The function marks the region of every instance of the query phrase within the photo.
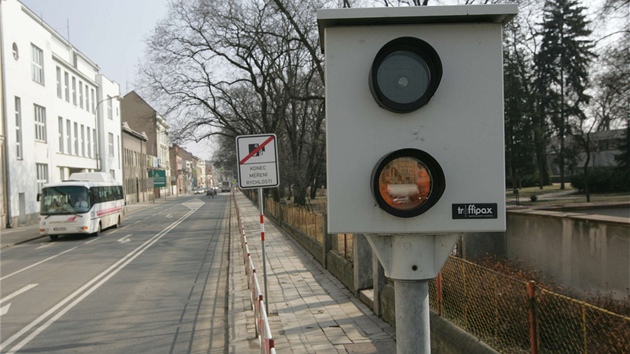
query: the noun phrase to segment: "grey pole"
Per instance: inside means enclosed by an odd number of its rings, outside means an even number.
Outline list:
[[[395,288],[396,338],[396,354],[431,354],[430,331],[430,317],[428,285],[428,280],[394,280]]]

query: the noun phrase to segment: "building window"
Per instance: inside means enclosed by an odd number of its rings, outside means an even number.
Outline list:
[[[15,97],[15,116],[16,138],[16,153],[17,159],[22,159],[23,157],[22,131],[22,122],[21,105],[21,101],[20,97]]]
[[[95,157],[98,158],[97,141],[96,132],[96,128],[91,132],[93,132],[92,139],[93,137],[92,143],[93,141],[93,149]]]
[[[62,117],[58,117],[58,135],[59,143],[58,141],[59,146],[58,148],[60,153],[62,153],[64,152],[64,148],[63,125],[64,120]]]
[[[43,185],[47,183],[48,181],[48,165],[46,164],[36,164],[37,182],[37,187],[38,193],[41,192]]]
[[[69,85],[69,76],[68,72],[64,72],[64,78],[65,96],[65,100],[68,102],[70,102]]]
[[[78,123],[75,122],[74,125],[74,153],[75,155],[79,155],[79,148],[78,135],[79,137],[78,130]]]
[[[92,107],[91,106],[92,113],[95,113],[95,106],[96,102],[95,97],[95,91],[92,87],[91,91],[91,95]]]
[[[107,97],[107,110],[108,118],[111,120],[113,120],[112,107],[112,97],[108,96]]]
[[[66,120],[66,134],[67,150],[67,154],[72,154],[72,139],[71,124],[70,120]]]
[[[88,157],[92,157],[91,142],[91,132],[89,127],[86,127],[87,145],[87,151]]]
[[[76,106],[77,104],[77,100],[76,83],[76,78],[74,77],[72,77],[72,100],[74,105]]]
[[[41,84],[44,85],[44,56],[42,50],[36,46],[32,44],[31,46],[32,50],[32,80]]]
[[[108,133],[108,142],[109,152],[109,156],[114,156],[114,136],[112,133]]]
[[[46,117],[46,111],[44,107],[34,104],[34,109],[35,131],[35,141],[47,142]]]
[[[62,98],[63,97],[62,94],[62,80],[61,69],[60,67],[56,67],[56,78],[57,90],[57,94],[58,98]]]
[[[86,156],[85,151],[85,129],[84,125],[81,125],[81,154],[82,156]]]
[[[18,47],[16,43],[13,43],[12,46],[12,51],[14,59],[17,60],[19,59],[19,51]]]
[[[79,105],[83,110],[84,105],[83,88],[83,82],[79,80]]]
[[[117,153],[118,166],[120,170],[122,168],[121,164],[121,160],[120,145],[121,147],[120,140],[120,136],[117,136],[116,138],[117,146],[116,144],[117,149]]]
[[[90,110],[89,99],[89,89],[87,83],[85,86],[85,107],[86,111],[88,111]]]

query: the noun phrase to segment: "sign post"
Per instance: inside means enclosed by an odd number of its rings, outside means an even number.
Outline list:
[[[262,188],[269,188],[278,187],[279,183],[279,176],[277,158],[277,151],[276,144],[277,138],[275,134],[261,134],[259,135],[253,135],[237,136],[236,141],[238,164],[238,181],[240,189],[247,189],[258,188],[258,194],[260,217],[262,252],[264,286],[265,290],[264,300],[268,305],[268,286],[266,268],[265,233],[264,232],[264,208]],[[268,311],[269,305],[264,308]]]

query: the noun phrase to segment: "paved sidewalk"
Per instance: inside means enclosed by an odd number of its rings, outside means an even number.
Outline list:
[[[265,221],[265,246],[267,266],[269,321],[277,353],[395,353],[395,328],[380,319],[339,281],[327,271],[293,240],[274,225],[269,219]],[[230,353],[260,353],[260,347],[255,337],[254,312],[251,308],[238,227],[234,209],[232,209],[230,264]],[[236,198],[260,286],[264,289],[259,210],[241,193],[237,193]]]

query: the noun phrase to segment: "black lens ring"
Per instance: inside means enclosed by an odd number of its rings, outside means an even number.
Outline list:
[[[382,47],[377,54],[373,62],[369,75],[369,85],[371,93],[379,106],[392,112],[399,113],[408,113],[414,111],[427,104],[436,91],[440,83],[442,75],[442,64],[439,56],[433,47],[426,42],[418,38],[412,37],[400,37],[389,42]],[[396,52],[406,52],[418,55],[419,57],[423,59],[429,68],[430,76],[429,84],[424,94],[416,100],[409,103],[403,103],[397,102],[388,98],[378,85],[378,71],[381,65],[389,55]]]
[[[443,194],[446,185],[444,173],[440,165],[430,154],[418,149],[407,148],[398,150],[386,155],[379,160],[374,169],[371,177],[372,193],[379,207],[386,212],[395,216],[405,218],[414,217],[422,214],[436,204]],[[402,210],[394,208],[388,204],[380,193],[379,184],[379,177],[386,165],[395,159],[402,157],[411,157],[423,163],[426,167],[432,179],[431,181],[432,187],[426,201],[417,207],[409,210]]]

